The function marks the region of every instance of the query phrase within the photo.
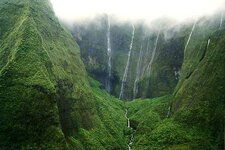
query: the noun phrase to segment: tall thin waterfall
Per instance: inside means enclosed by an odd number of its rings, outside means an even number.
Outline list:
[[[222,11],[220,21],[220,25],[219,29],[222,29],[223,17],[223,13]]]
[[[211,41],[210,38],[209,38],[207,42],[207,46],[206,48],[207,50],[209,46]]]
[[[160,31],[159,29],[157,36],[154,46],[154,48],[152,54],[151,59],[147,67],[147,72],[149,77],[151,73],[152,62],[153,63],[155,55],[157,48],[159,38],[160,32]]]
[[[123,77],[121,87],[119,98],[120,99],[124,98],[123,97],[124,91],[124,84],[127,80],[128,71],[130,64],[130,58],[132,50],[134,37],[135,33],[135,28],[133,24],[132,26],[133,28],[131,41],[129,49],[127,62]]]
[[[136,70],[136,78],[134,83],[133,94],[133,99],[135,99],[138,91],[138,84],[137,84],[139,80],[141,71],[141,67],[140,69],[143,55],[142,44],[141,46],[139,56],[139,57]]]
[[[149,38],[147,38],[147,47],[145,51],[144,53],[143,51],[144,55],[143,53],[144,57],[144,61],[145,63],[147,58],[147,60],[149,59],[145,56],[149,56],[150,55],[149,44]],[[143,67],[140,73],[140,77],[138,78],[142,78],[143,77],[147,67],[147,65],[143,66]]]
[[[147,37],[147,44],[146,53],[147,55],[150,54],[149,49],[149,39]]]
[[[190,41],[192,35],[196,25],[197,21],[194,22],[196,23],[194,23],[191,31],[188,38],[187,42],[185,46],[184,52],[186,52],[186,50]]]
[[[107,23],[108,21],[107,30],[107,48],[108,62],[108,76],[107,83],[107,87],[106,87],[108,92],[110,93],[111,91],[111,83],[112,69],[112,63],[111,65],[112,61],[111,63],[112,55],[111,45],[110,30],[110,25],[111,27],[110,23],[110,19],[108,16],[108,20]]]

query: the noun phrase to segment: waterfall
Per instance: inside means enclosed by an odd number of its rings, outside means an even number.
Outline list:
[[[209,46],[211,41],[210,38],[208,40],[206,49],[208,49]]]
[[[160,33],[160,31],[159,29],[157,36],[154,46],[154,48],[152,54],[151,59],[147,67],[148,76],[150,76],[151,72],[152,63],[153,63],[155,55],[157,49],[158,41]]]
[[[130,45],[129,49],[127,62],[126,66],[122,80],[121,88],[120,92],[119,99],[122,99],[123,98],[124,86],[125,81],[126,83],[128,73],[128,69],[130,65],[130,58],[132,50],[134,37],[135,29],[134,25],[131,27],[133,27],[132,36]]]
[[[130,138],[129,141],[128,145],[126,146],[128,146],[128,150],[132,150],[131,147],[133,143],[134,139],[134,133],[132,133]],[[125,112],[125,117],[127,120],[127,128],[131,128],[132,129],[130,126],[130,119],[128,117],[128,109],[126,109]]]
[[[167,115],[167,119],[169,117],[171,110],[171,106],[169,106],[168,108]]]
[[[147,57],[145,57],[150,55],[149,46],[149,39],[147,39],[147,47],[144,53],[144,57],[145,56],[143,61],[146,62]],[[147,67],[147,64],[145,67],[144,65],[140,74],[140,77],[138,78],[142,78],[144,75],[145,71]]]
[[[125,117],[127,120],[127,127],[130,128],[130,121],[128,117],[127,118],[128,112],[127,108],[125,111]]]
[[[128,121],[127,125],[128,123],[127,127],[130,128],[130,121],[128,117],[127,121],[128,119],[127,123]]]
[[[185,46],[184,52],[186,52],[186,50],[190,41],[191,37],[196,25],[197,21],[194,22],[196,23],[194,23],[191,31],[188,38],[187,42]]]
[[[133,143],[133,138],[134,138],[132,133],[130,140],[128,144],[128,150],[132,150],[131,147]]]
[[[110,33],[110,19],[108,16],[107,34],[107,48],[108,62],[108,76],[107,83],[107,87],[106,87],[108,92],[110,93],[111,91],[111,82],[112,68],[111,60],[112,58],[111,44]]]
[[[220,25],[219,29],[221,30],[222,29],[223,17],[223,13],[222,11],[220,21]]]
[[[175,69],[174,73],[175,75],[175,79],[178,80],[179,80],[180,73],[179,69],[177,72]]]
[[[207,41],[207,44],[199,60],[200,63],[204,58],[208,49],[210,45],[210,43],[211,41],[210,36]]]
[[[149,39],[146,40],[148,40],[147,43],[146,53],[149,54],[150,54],[149,49]]]
[[[140,76],[141,69],[140,66],[141,68],[141,63],[143,54],[142,47],[142,43],[141,45],[138,61],[136,71],[136,78],[134,83],[133,94],[133,99],[137,98],[136,97],[137,92],[138,94],[138,83]]]

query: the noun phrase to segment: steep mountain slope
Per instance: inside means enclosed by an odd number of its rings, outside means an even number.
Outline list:
[[[126,142],[123,132],[125,125],[124,113],[122,108],[123,103],[115,100],[103,92],[96,92],[99,86],[90,87],[89,82],[93,80],[88,78],[83,63],[80,58],[79,47],[74,41],[71,35],[62,27],[54,16],[51,6],[47,0],[40,1],[32,0],[8,0],[0,2],[0,119],[0,149],[97,149],[102,149],[106,148],[111,149],[124,149]]]
[[[204,18],[197,21],[192,36],[185,52],[180,79],[173,95],[156,99],[148,100],[137,100],[127,104],[127,106],[130,112],[131,125],[136,131],[134,134],[134,149],[203,149],[216,150],[224,148],[224,128],[225,104],[224,100],[225,82],[224,78],[225,76],[225,54],[224,47],[225,33],[224,26],[219,29],[219,20],[217,14],[208,19]],[[193,25],[189,27],[189,30],[193,27]]]
[[[209,147],[209,149],[223,149],[224,130],[225,102],[224,100],[225,96],[224,92],[225,90],[225,47],[224,43],[225,37],[225,32],[224,27],[219,29],[219,24],[211,24],[206,21],[205,28],[200,27],[196,29],[195,34],[193,34],[193,40],[196,36],[198,38],[198,42],[195,45],[194,41],[190,41],[190,47],[188,47],[183,66],[181,73],[182,78],[181,79],[174,94],[175,98],[172,105],[172,109],[175,113],[174,115],[177,121],[187,123],[188,127],[194,126],[199,127],[202,131],[206,132],[211,139],[210,142],[214,143],[213,147]],[[214,17],[211,21],[213,22],[218,18]],[[200,33],[204,33],[203,35]]]

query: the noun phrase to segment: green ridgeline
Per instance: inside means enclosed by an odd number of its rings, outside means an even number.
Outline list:
[[[123,132],[125,125],[123,106],[122,102],[116,101],[105,93],[100,91],[97,86],[91,87],[83,63],[80,58],[79,47],[74,41],[71,35],[60,25],[53,12],[51,6],[47,0],[6,0],[0,2],[0,119],[0,149],[4,150],[29,149],[47,150],[82,149],[125,149],[126,143]]]

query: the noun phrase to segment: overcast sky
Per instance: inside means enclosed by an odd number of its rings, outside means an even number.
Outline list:
[[[195,18],[200,16],[212,14],[215,11],[220,9],[222,5],[224,5],[225,0],[51,0],[55,12],[58,17],[66,21],[72,22],[77,20],[89,18],[93,17],[98,14],[106,13],[111,15],[115,15],[123,19],[144,19],[150,21],[156,19],[160,17],[168,17],[180,21],[184,20],[188,18]]]

